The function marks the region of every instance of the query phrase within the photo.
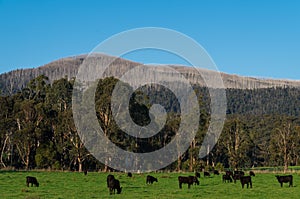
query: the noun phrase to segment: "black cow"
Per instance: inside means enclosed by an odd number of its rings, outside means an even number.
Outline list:
[[[210,177],[210,173],[205,171],[204,172],[204,177]]]
[[[220,174],[218,170],[215,170],[213,171],[214,175],[219,175]]]
[[[255,176],[255,173],[252,171],[250,171],[249,174],[251,176]]]
[[[132,177],[132,173],[130,171],[127,175],[128,177]]]
[[[109,181],[113,180],[111,179],[115,179],[115,177],[113,175],[109,174],[107,177],[107,186],[109,189]]]
[[[234,174],[232,178],[233,178],[235,184],[237,180],[241,180],[239,179],[245,175],[238,174]]]
[[[84,170],[84,175],[87,175],[87,170]]]
[[[275,177],[276,177],[282,188],[284,182],[285,183],[289,183],[289,187],[293,187],[293,176],[291,175],[284,176],[280,176],[276,175]]]
[[[197,178],[200,178],[200,173],[198,172],[196,172],[195,175]]]
[[[226,171],[226,175],[228,176],[232,176],[233,178],[233,172],[231,171]]]
[[[193,179],[193,181],[195,185],[199,185],[200,183],[197,177],[195,176],[189,176],[189,178]]]
[[[240,181],[243,189],[244,187],[244,185],[247,184],[247,189],[249,186],[250,183],[250,188],[252,188],[252,183],[251,176],[242,176],[240,177]]]
[[[112,175],[108,175],[107,178],[107,186],[109,189],[110,194],[114,193],[115,195],[115,190],[117,190],[117,194],[120,194],[122,190],[122,187],[120,187],[120,183],[119,180],[115,179],[116,178]]]
[[[180,189],[182,188],[182,184],[188,184],[188,188],[190,189],[190,185],[194,185],[192,184],[195,183],[199,184],[199,183],[198,179],[194,176],[182,177],[184,176],[179,176],[178,179],[179,183],[179,187]]]
[[[157,178],[153,177],[154,176],[147,175],[146,182],[146,184],[153,184],[153,182],[158,182]]]
[[[223,183],[226,182],[224,183],[228,182],[232,182],[232,179],[230,175],[223,175],[222,180],[223,178]]]
[[[30,183],[31,183],[31,186],[36,185],[34,186],[39,187],[39,184],[36,178],[36,177],[27,176],[26,179],[26,184],[28,188]]]
[[[244,176],[245,173],[242,171],[234,171],[234,173],[232,177],[234,181],[235,184],[236,182],[236,180],[240,180],[240,178]]]

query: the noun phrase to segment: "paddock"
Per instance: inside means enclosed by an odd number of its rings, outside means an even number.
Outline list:
[[[218,176],[212,176],[209,178],[200,178],[200,185],[192,185],[190,189],[184,186],[182,190],[178,188],[178,176],[194,176],[194,172],[180,173],[156,173],[134,174],[134,178],[128,178],[126,173],[118,173],[114,172],[108,173],[90,172],[86,176],[78,172],[38,172],[34,171],[30,172],[16,172],[0,171],[0,176],[1,198],[29,198],[33,199],[44,198],[50,199],[59,198],[112,198],[109,194],[107,187],[106,178],[108,174],[113,174],[120,182],[123,189],[120,195],[116,194],[112,197],[116,198],[130,198],[134,199],[139,198],[158,198],[162,199],[173,198],[223,198],[227,199],[242,198],[286,198],[286,197],[298,199],[300,191],[300,174],[293,173],[293,183],[294,187],[285,186],[281,188],[275,176],[275,173],[256,173],[256,177],[252,178],[253,189],[242,189],[240,182],[236,183],[222,183],[222,176],[225,172]],[[38,180],[40,184],[39,188],[33,187],[27,187],[25,181],[26,176],[35,176]],[[159,183],[155,183],[151,186],[145,184],[146,175],[152,175],[158,178]]]

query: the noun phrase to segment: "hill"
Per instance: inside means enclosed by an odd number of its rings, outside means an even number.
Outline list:
[[[78,56],[63,58],[44,65],[37,68],[27,69],[19,69],[6,73],[0,74],[0,89],[3,94],[13,94],[25,87],[31,79],[38,77],[40,75],[44,75],[48,77],[51,84],[55,80],[67,77],[70,79],[76,76],[80,65],[82,64],[87,55]],[[264,79],[249,77],[245,77],[223,73],[221,73],[225,88],[246,89],[268,88],[279,87],[300,87],[300,81],[279,80],[269,79]],[[169,65],[181,73],[193,84],[198,84],[202,86],[206,86],[200,74],[205,75],[206,75],[212,78],[216,75],[216,72],[204,69],[197,69],[190,67]],[[114,70],[110,72],[116,77],[120,77],[121,74],[133,67],[142,64],[127,60],[106,55],[99,54],[96,59],[101,59],[107,61],[114,60],[112,67]],[[159,67],[163,69],[164,66],[150,66],[148,65],[144,67]],[[198,71],[201,70],[201,74]],[[171,76],[174,74],[168,74]]]

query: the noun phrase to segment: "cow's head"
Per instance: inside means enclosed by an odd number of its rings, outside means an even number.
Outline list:
[[[194,182],[198,185],[199,185],[199,181],[196,176],[195,178],[194,176]]]
[[[122,188],[123,187],[121,187],[117,189],[117,194],[121,194]]]

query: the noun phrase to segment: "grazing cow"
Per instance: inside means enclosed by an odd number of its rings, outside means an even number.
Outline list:
[[[199,185],[200,183],[197,177],[195,176],[189,176],[189,179],[190,177],[193,181],[195,185]]]
[[[36,178],[35,177],[27,176],[26,179],[26,184],[28,188],[30,183],[31,183],[31,186],[36,185],[34,186],[39,187],[39,184]]]
[[[226,171],[226,175],[228,176],[232,176],[233,178],[233,172],[231,171]]]
[[[128,177],[132,177],[132,173],[130,171],[127,175]]]
[[[210,177],[210,173],[205,171],[204,172],[204,177]]]
[[[224,183],[228,182],[232,182],[232,179],[230,175],[223,175],[222,179],[223,177],[223,183],[226,182]]]
[[[285,183],[289,183],[289,187],[293,187],[293,176],[291,175],[284,176],[280,176],[276,175],[275,177],[276,177],[282,188],[284,182]]]
[[[233,178],[235,184],[237,180],[241,180],[239,179],[245,175],[238,174],[235,174],[234,173]]]
[[[153,182],[158,182],[157,178],[153,177],[154,176],[147,175],[146,182],[146,184],[153,184]]]
[[[182,184],[188,184],[188,188],[190,189],[190,185],[194,185],[192,184],[195,183],[199,184],[199,183],[198,179],[194,176],[182,177],[184,176],[179,176],[178,179],[179,183],[179,187],[180,189],[182,188]]]
[[[197,178],[200,178],[200,173],[198,172],[196,172],[195,175]]]
[[[252,188],[252,183],[251,176],[242,176],[240,177],[240,181],[243,189],[244,187],[244,185],[247,184],[247,189],[249,186],[250,183],[250,188]]]
[[[113,192],[115,195],[115,190],[117,190],[117,194],[120,194],[122,190],[122,187],[120,187],[120,183],[119,180],[115,179],[113,175],[108,175],[107,178],[107,182],[110,194],[111,196]]]
[[[214,175],[219,175],[220,174],[218,170],[215,170],[213,171]]]
[[[252,171],[250,171],[249,174],[251,176],[255,176],[255,173]]]

